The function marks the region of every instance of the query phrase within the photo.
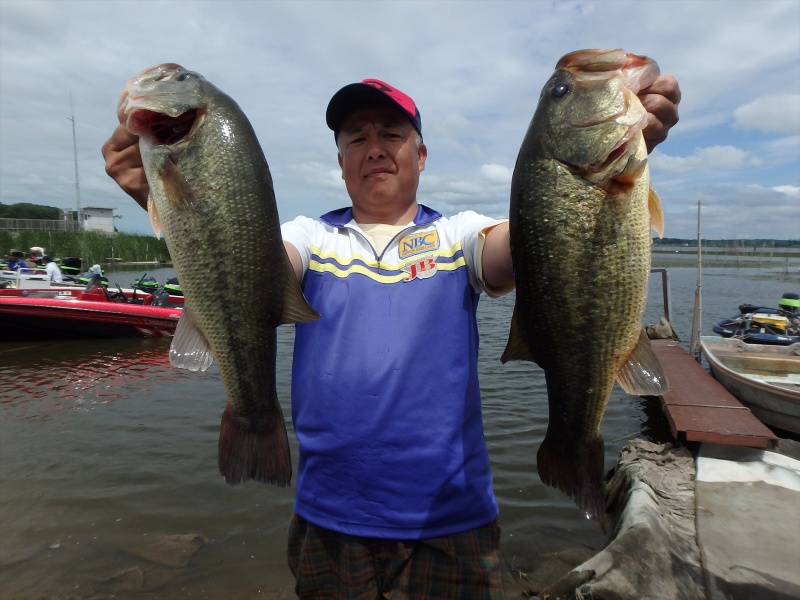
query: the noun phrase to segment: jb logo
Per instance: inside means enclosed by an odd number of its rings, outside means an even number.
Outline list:
[[[436,272],[437,267],[435,258],[426,258],[408,264],[401,269],[409,275],[402,280],[408,282],[417,279],[425,279],[433,276]]]

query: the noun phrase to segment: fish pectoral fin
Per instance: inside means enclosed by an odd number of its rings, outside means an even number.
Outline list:
[[[287,284],[284,289],[283,304],[283,311],[280,324],[307,322],[318,320],[320,316],[308,303],[297,280],[295,272],[288,257],[284,252]]]
[[[665,394],[668,390],[668,380],[652,347],[651,343],[644,328],[642,328],[637,344],[628,360],[622,367],[617,375],[617,381],[626,393],[641,396],[659,396]]]
[[[512,360],[522,360],[536,362],[535,358],[532,351],[523,334],[523,328],[518,317],[518,304],[515,303],[507,345],[500,359],[503,364]]]
[[[194,211],[198,199],[193,189],[183,174],[173,161],[168,158],[165,161],[161,173],[162,184],[166,200],[172,204],[176,209],[184,211]]]
[[[194,371],[205,371],[213,362],[213,354],[206,338],[195,323],[193,315],[188,307],[184,307],[171,344],[169,355],[171,364],[176,367]]]
[[[649,190],[648,202],[648,206],[650,217],[650,226],[657,234],[659,238],[663,238],[664,228],[664,217],[660,198],[656,191],[651,186]]]
[[[158,239],[160,237],[163,231],[155,202],[153,197],[150,193],[147,200],[147,208],[149,219],[155,235]]]

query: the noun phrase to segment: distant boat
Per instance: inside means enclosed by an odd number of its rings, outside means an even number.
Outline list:
[[[51,286],[45,275],[45,281],[26,281],[31,286],[0,289],[0,331],[4,341],[24,341],[50,339],[77,339],[137,337],[164,337],[173,335],[182,311],[182,297],[164,295],[164,299],[169,301],[166,306],[157,301],[156,295],[134,290],[109,290],[97,281],[85,287],[69,286]]]
[[[702,336],[700,344],[701,350],[707,361],[713,376],[733,395],[746,406],[765,424],[800,435],[800,342],[787,346],[760,344],[749,344],[740,339],[714,336]]]
[[[740,313],[720,321],[713,326],[714,333],[727,338],[738,338],[748,343],[779,345],[790,345],[800,342],[800,295],[793,293],[787,293],[780,299],[778,308],[771,308],[748,304],[743,304],[739,306]]]

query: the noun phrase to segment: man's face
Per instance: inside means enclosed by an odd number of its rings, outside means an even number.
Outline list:
[[[417,133],[408,118],[396,108],[380,105],[366,105],[352,110],[344,120],[338,136],[339,162],[347,189],[354,206],[361,208],[396,203],[405,205],[415,200],[420,173],[424,168],[427,150],[424,144],[417,146]]]

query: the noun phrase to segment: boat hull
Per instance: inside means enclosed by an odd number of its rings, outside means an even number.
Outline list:
[[[712,374],[726,389],[746,406],[765,424],[800,435],[800,344],[781,346],[745,343],[741,340],[704,335],[701,340],[701,348]]]
[[[27,296],[0,296],[0,338],[4,341],[19,341],[53,339],[76,339],[142,337],[163,337],[173,335],[181,313],[181,308],[154,306],[121,302],[110,302],[104,299],[81,299],[81,296],[69,295],[42,297],[33,295]]]

